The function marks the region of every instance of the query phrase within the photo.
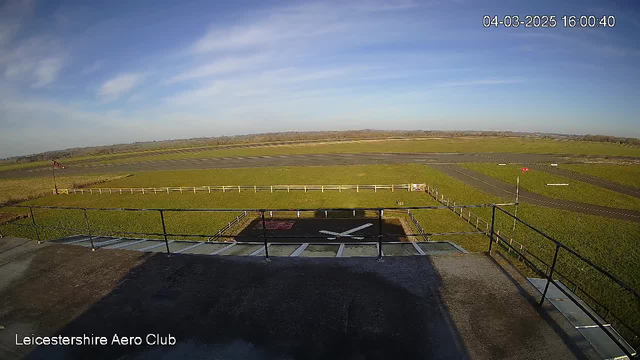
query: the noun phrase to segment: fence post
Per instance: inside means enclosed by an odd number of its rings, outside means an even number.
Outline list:
[[[491,253],[492,246],[494,233],[495,217],[495,213],[496,207],[497,206],[493,205],[492,210],[491,230],[490,235],[489,250],[489,256]]]
[[[265,210],[263,209],[259,211],[261,211],[261,215],[263,231],[263,236],[265,252],[265,261],[269,262],[270,261],[268,251],[268,241],[266,227],[265,214]]]
[[[270,189],[271,189],[271,193],[273,193],[273,187],[271,184]]]
[[[552,280],[553,273],[555,268],[560,247],[560,245],[556,243],[556,249],[553,260],[548,277],[547,278],[547,282],[539,304],[539,306],[542,306],[550,283]]]
[[[257,187],[258,186],[254,185],[254,193],[257,193]]]
[[[168,241],[165,224],[164,215],[163,216],[164,211],[163,210],[159,210],[161,218],[163,233],[164,238],[167,252],[167,254],[170,254],[170,251]]]
[[[359,185],[356,185],[357,193],[359,193]]]
[[[382,260],[382,236],[383,232],[382,225],[383,227],[382,216],[382,209],[378,209],[378,224],[379,228],[378,241],[378,261]]]
[[[32,225],[35,231],[38,244],[42,243],[41,242],[39,233],[35,220],[32,208],[32,206],[29,206],[30,213],[32,220]]]
[[[93,237],[91,233],[90,227],[88,219],[86,207],[84,210],[83,208],[84,217],[87,229],[87,231],[90,241],[92,251],[95,251],[94,243],[93,241]]]

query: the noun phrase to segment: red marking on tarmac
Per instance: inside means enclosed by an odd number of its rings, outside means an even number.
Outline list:
[[[293,226],[295,222],[296,221],[290,220],[268,220],[270,221],[265,221],[266,229],[269,230],[290,230]],[[257,229],[263,229],[262,222],[259,221],[255,226],[254,228]]]

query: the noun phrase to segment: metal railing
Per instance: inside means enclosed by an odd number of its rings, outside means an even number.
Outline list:
[[[554,279],[554,275],[557,275],[556,268],[558,257],[561,250],[582,261],[611,281],[633,297],[638,304],[640,304],[640,293],[611,274],[611,273],[597,265],[590,260],[564,244],[560,242],[519,218],[498,206],[493,206],[489,250],[490,253],[495,236],[495,242],[503,245],[509,248],[524,259],[528,266],[532,266],[536,272],[540,274],[547,280],[539,302],[540,307],[543,305],[550,284],[552,284],[565,295],[597,325],[630,359],[638,359],[638,353],[632,353],[605,324],[597,317],[584,305]],[[525,254],[520,252],[501,236],[495,232],[495,215],[496,209],[540,235],[547,240],[554,244],[555,248],[553,259],[547,273],[543,271],[532,262],[526,258]],[[635,339],[639,336],[634,333]]]
[[[456,202],[451,200],[438,192],[435,188],[427,186],[425,192],[437,201],[444,205],[478,230],[488,230],[491,226],[491,238],[495,238],[495,242],[505,248],[509,254],[514,255],[535,273],[544,278],[555,275],[562,278],[564,282],[573,285],[577,296],[578,285],[565,274],[563,274],[554,267],[557,260],[557,253],[554,254],[554,260],[549,264],[531,251],[521,243],[503,234],[495,228],[495,211],[492,211],[491,223],[486,221],[469,211],[464,213],[461,208],[456,207]],[[593,304],[604,310],[605,315],[603,317],[604,321],[609,317],[613,317],[617,325],[623,327],[630,334],[632,343],[640,344],[640,335],[629,325],[611,312],[609,308],[596,299],[584,289],[580,289],[582,294]],[[496,208],[507,214],[512,218],[530,228],[547,240],[551,240],[558,251],[557,244],[561,244],[561,248],[570,249],[570,248],[529,225],[525,223],[514,215],[507,212],[498,206]],[[587,259],[580,255],[579,259],[584,261],[590,266],[595,266],[596,271],[604,271]],[[638,292],[625,285],[623,289],[631,289],[634,297],[639,301]],[[542,306],[548,287],[549,281],[540,302]],[[577,303],[573,296],[568,296],[572,301]],[[623,346],[621,347],[629,357],[630,355]],[[617,278],[614,283],[618,284],[622,284]],[[596,321],[600,328],[605,325]],[[607,273],[606,277],[611,279],[611,274]],[[554,283],[556,287],[562,290],[566,295],[566,292]],[[571,250],[571,254],[579,254],[575,251]],[[617,340],[613,340],[617,345],[621,346]],[[581,304],[577,305],[585,312]],[[611,332],[607,332],[607,335],[612,336]],[[591,313],[587,312],[591,318]],[[475,222],[472,220],[475,216]],[[491,243],[489,247],[491,252]],[[463,215],[467,215],[466,219]]]
[[[364,239],[375,239],[378,245],[378,259],[382,258],[382,244],[384,238],[413,237],[426,237],[446,234],[450,235],[461,234],[485,234],[489,237],[488,250],[490,254],[494,242],[508,248],[520,257],[528,265],[547,280],[546,284],[539,303],[542,307],[550,284],[553,284],[569,298],[597,324],[625,353],[630,359],[634,356],[606,326],[572,295],[562,287],[558,285],[553,276],[557,274],[556,267],[558,256],[561,250],[583,261],[625,291],[632,295],[640,305],[640,294],[635,290],[579,253],[505,210],[504,206],[516,205],[514,203],[498,204],[427,206],[381,208],[377,207],[363,208],[317,208],[283,209],[192,209],[166,208],[147,208],[143,209],[129,208],[91,208],[44,206],[12,205],[6,207],[29,209],[30,224],[12,224],[33,228],[36,240],[41,241],[39,230],[48,226],[38,225],[32,209],[77,210],[82,211],[88,237],[92,250],[96,249],[93,239],[99,234],[92,231],[87,212],[95,211],[157,212],[162,226],[162,233],[144,232],[134,233],[138,235],[156,236],[164,239],[167,254],[171,254],[168,237],[233,238],[261,238],[264,245],[264,257],[269,262],[268,241],[276,242],[280,239],[323,239],[328,236],[300,235],[293,235],[281,236],[269,234],[266,224],[266,213],[271,215],[275,212],[334,212],[346,212],[375,213],[378,220],[378,233],[374,235],[366,235],[358,236]],[[167,233],[164,214],[170,212],[228,212],[257,213],[262,224],[262,235],[232,235],[219,231],[215,234],[183,234]],[[448,209],[463,215],[464,209],[490,208],[492,212],[490,227],[490,231],[476,227],[478,231],[466,232],[436,233],[430,234],[424,231],[411,211],[416,210],[429,210]],[[495,229],[496,210],[506,215],[540,235],[555,246],[555,251],[551,265],[544,271],[530,260],[529,256],[534,255],[515,246]],[[384,211],[397,214],[406,212],[418,230],[415,234],[404,234],[384,233],[383,216]],[[135,234],[131,232],[116,232],[110,233]],[[237,216],[235,222],[241,221],[241,217]],[[540,258],[536,257],[538,261],[544,263]]]
[[[220,192],[238,192],[247,191],[260,192],[267,191],[271,192],[280,191],[302,191],[306,192],[311,191],[349,191],[372,190],[376,193],[378,190],[403,191],[422,191],[426,184],[403,184],[361,185],[357,184],[355,185],[226,185],[204,186],[178,187],[140,187],[118,188],[79,188],[57,189],[58,194],[132,194],[136,193],[149,194],[175,193]]]

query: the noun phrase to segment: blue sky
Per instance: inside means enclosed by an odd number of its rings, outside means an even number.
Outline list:
[[[73,147],[127,142],[293,130],[397,129],[541,131],[584,134],[591,133],[640,137],[640,41],[640,10],[637,1],[531,1],[360,1],[356,2],[178,1],[33,1],[0,2],[0,157]],[[482,15],[556,15],[560,24],[554,29],[482,28]],[[562,28],[561,15],[616,15],[616,27],[593,29]]]

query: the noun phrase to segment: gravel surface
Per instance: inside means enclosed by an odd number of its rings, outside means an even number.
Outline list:
[[[256,359],[560,359],[583,358],[589,354],[589,348],[571,345],[580,339],[573,328],[551,308],[537,308],[527,288],[484,254],[465,254],[433,257],[423,256],[386,258],[381,262],[373,258],[274,258],[268,263],[257,257],[228,257],[150,254],[115,250],[91,252],[88,248],[56,244],[38,245],[31,242],[0,254],[0,259],[11,258],[18,271],[0,293],[0,323],[6,328],[0,332],[0,359],[13,359],[28,353],[28,359],[189,359],[193,358]],[[57,335],[136,336],[150,334],[171,335],[177,339],[176,346],[15,347],[15,335]],[[2,265],[0,279],[11,271]],[[26,245],[21,253],[7,254]],[[8,248],[18,244],[1,241]]]

